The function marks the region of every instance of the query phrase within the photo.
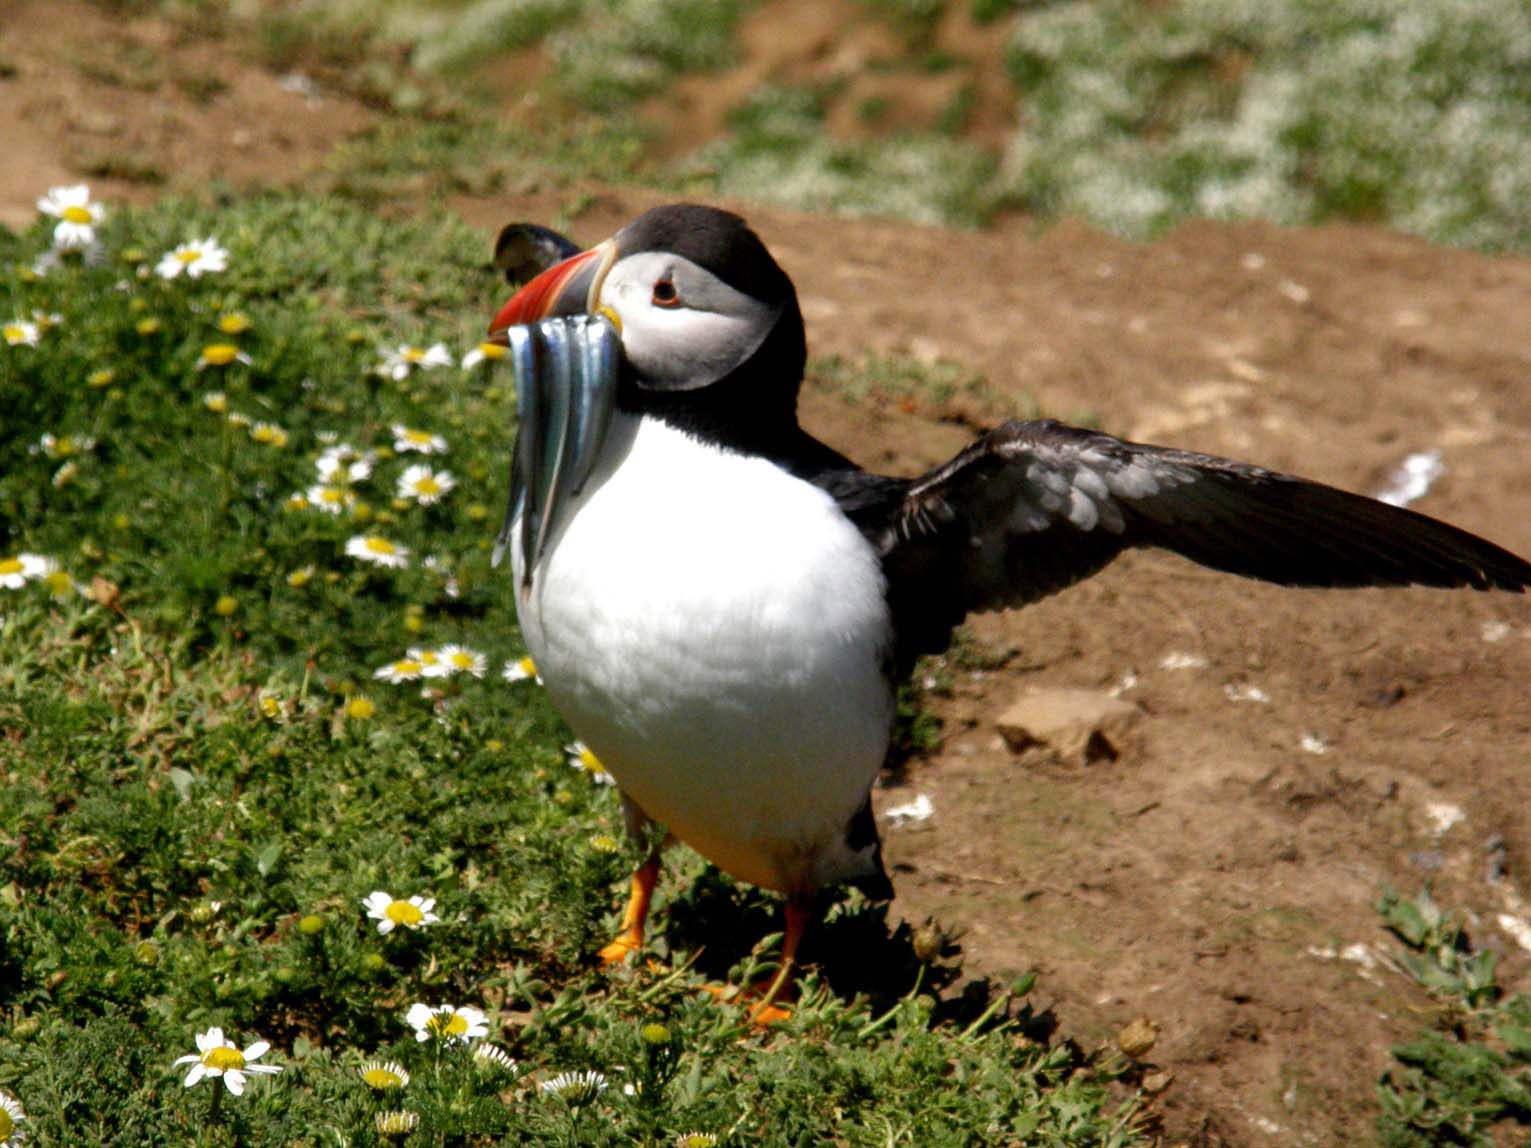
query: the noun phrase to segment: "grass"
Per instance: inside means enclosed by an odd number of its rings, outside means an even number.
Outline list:
[[[543,153],[564,157],[554,178],[630,178],[690,195],[731,195],[806,209],[974,228],[1017,208],[1044,222],[1075,215],[1121,235],[1145,239],[1190,218],[1261,219],[1296,225],[1340,219],[1379,222],[1442,243],[1492,251],[1526,248],[1531,236],[1531,15],[1522,5],[1436,0],[1382,7],[1369,0],[1277,0],[1271,3],[984,0],[864,0],[863,11],[893,29],[896,45],[866,63],[873,70],[902,75],[996,66],[942,49],[934,37],[955,3],[975,25],[1005,20],[1012,31],[1002,61],[1015,95],[1017,124],[1003,147],[981,147],[965,134],[976,96],[971,83],[957,89],[928,130],[876,130],[887,112],[885,97],[863,98],[855,109],[866,138],[838,139],[827,125],[848,84],[792,85],[774,73],[736,102],[724,135],[669,163],[648,158],[645,102],[664,103],[679,76],[723,70],[736,61],[739,22],[770,0],[465,0],[290,2],[264,6],[249,27],[261,57],[277,69],[303,67],[381,107],[413,116],[366,145],[364,166],[401,165],[403,155],[431,151],[458,189],[488,194],[517,189],[527,169],[498,158],[526,154],[528,128]],[[160,1],[158,7],[199,29],[239,27],[227,4]],[[514,101],[539,107],[533,123],[502,124],[507,93],[484,79],[501,62],[515,76]],[[117,69],[128,83],[159,83],[161,64],[119,60],[82,67]]]
[[[1429,990],[1441,1004],[1434,1027],[1392,1052],[1399,1065],[1384,1074],[1379,1084],[1378,1139],[1383,1148],[1426,1148],[1446,1144],[1485,1148],[1508,1141],[1510,1126],[1531,1127],[1531,994],[1506,992],[1496,981],[1494,954],[1473,948],[1458,917],[1441,909],[1426,890],[1412,901],[1387,890],[1377,906],[1385,924],[1406,947],[1395,962],[1398,969]]]
[[[610,932],[633,849],[619,840],[616,795],[565,761],[569,734],[534,683],[501,681],[499,668],[522,654],[505,579],[488,565],[513,426],[509,381],[489,366],[456,366],[503,294],[482,237],[444,213],[388,220],[343,199],[275,195],[111,213],[94,256],[33,270],[51,231],[0,232],[0,291],[6,316],[43,318],[34,344],[0,345],[0,557],[45,556],[52,572],[0,593],[0,949],[0,1091],[22,1103],[31,1145],[668,1144],[693,1131],[731,1143],[1136,1144],[1134,1084],[1119,1057],[1058,1041],[1017,990],[971,983],[958,993],[949,967],[921,962],[909,933],[854,896],[833,906],[808,955],[821,968],[789,1023],[762,1034],[696,990],[707,978],[745,982],[768,971],[778,906],[675,851],[648,965],[607,976],[591,955]],[[280,1070],[229,1096],[216,1078],[183,1086],[196,1036],[214,1027]],[[444,438],[449,449],[428,459],[457,483],[429,507],[396,493],[411,455],[396,447],[395,423]],[[489,1032],[471,1045],[419,1042],[403,1017],[415,1003],[481,1009]],[[452,642],[486,655],[487,671],[388,683],[374,675],[416,647],[438,650]],[[440,922],[380,935],[360,904],[371,891],[432,898]],[[338,515],[318,510],[316,459],[338,443],[367,454],[372,471],[337,486]],[[226,270],[165,281],[155,267],[174,244],[208,235],[228,250]],[[395,379],[375,367],[404,342],[451,347],[454,363]],[[368,534],[408,549],[406,566],[375,566],[348,555],[347,540]],[[610,1087],[586,1103],[541,1088],[574,1069],[602,1073]],[[398,1064],[411,1079],[398,1091],[376,1092],[359,1072],[372,1057]],[[490,1042],[516,1061],[512,1069],[471,1055]]]
[[[1364,0],[1230,4],[1192,2],[1153,6],[1114,0],[1039,6],[1018,15],[1006,63],[1022,101],[1024,120],[1005,156],[1011,190],[1028,209],[1042,216],[1079,215],[1122,234],[1145,237],[1187,218],[1267,219],[1290,224],[1342,219],[1378,221],[1441,243],[1495,250],[1531,244],[1531,129],[1522,111],[1531,95],[1531,12],[1515,4],[1466,5],[1450,0],[1382,7]]]

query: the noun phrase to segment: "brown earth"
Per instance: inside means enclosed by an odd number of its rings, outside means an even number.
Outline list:
[[[967,976],[1042,973],[1037,995],[1068,1035],[1093,1046],[1141,1014],[1163,1030],[1150,1058],[1175,1079],[1158,1101],[1168,1143],[1338,1145],[1370,1140],[1376,1083],[1393,1045],[1428,1023],[1429,999],[1375,958],[1389,946],[1374,907],[1384,882],[1410,892],[1431,880],[1442,902],[1467,909],[1474,941],[1503,953],[1502,980],[1523,985],[1531,959],[1523,893],[1531,881],[1531,601],[1510,596],[1420,591],[1298,592],[1248,583],[1144,553],[1026,611],[974,619],[971,659],[936,670],[951,683],[924,696],[945,722],[943,744],[876,797],[882,809],[927,794],[935,815],[917,826],[884,826],[903,916],[960,929]],[[803,419],[820,436],[869,467],[908,474],[944,460],[972,437],[974,417],[1034,399],[1047,414],[1096,417],[1111,432],[1250,460],[1373,492],[1410,452],[1439,449],[1446,471],[1417,507],[1531,555],[1531,261],[1442,250],[1374,228],[1190,225],[1151,245],[1131,245],[1070,223],[1039,234],[1022,220],[965,235],[894,222],[833,220],[740,204],[798,284],[814,353],[946,359],[986,378],[998,399],[848,398],[822,385],[808,389]],[[180,183],[213,174],[294,179],[369,115],[335,96],[316,110],[223,44],[191,41],[152,21],[106,20],[97,9],[70,3],[5,7],[8,115],[0,118],[0,221],[23,222],[49,183],[84,177],[101,139],[134,141]],[[1118,692],[1144,709],[1116,761],[1079,765],[1004,748],[994,718],[1027,688],[1063,686]],[[152,46],[168,75],[215,70],[226,86],[208,98],[167,79],[143,93],[87,76],[82,60]],[[575,236],[592,241],[657,199],[634,189],[582,188]],[[512,218],[552,218],[574,194],[457,203],[485,232]],[[93,179],[113,199],[154,190]],[[1255,686],[1266,700],[1233,700]]]

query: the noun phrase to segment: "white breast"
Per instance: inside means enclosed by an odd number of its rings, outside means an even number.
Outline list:
[[[759,885],[796,893],[869,871],[867,851],[852,855],[844,843],[846,824],[861,805],[886,753],[893,710],[892,689],[881,668],[891,645],[891,625],[877,556],[828,495],[766,461],[719,450],[658,422],[618,416],[596,473],[549,546],[529,591],[522,590],[517,565],[517,603],[524,637],[559,710],[643,810],[726,871]]]

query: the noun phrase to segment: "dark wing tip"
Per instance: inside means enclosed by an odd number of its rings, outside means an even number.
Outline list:
[[[495,240],[493,264],[510,284],[525,284],[542,272],[582,251],[579,245],[556,231],[531,222],[517,222],[505,225]]]

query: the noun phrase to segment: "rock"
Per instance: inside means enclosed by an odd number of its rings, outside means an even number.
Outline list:
[[[1125,733],[1143,713],[1138,706],[1100,691],[1077,689],[1046,689],[1025,693],[1000,715],[996,723],[999,732],[1013,753],[1036,747],[1049,749],[1068,762],[1081,765],[1117,760]]]

